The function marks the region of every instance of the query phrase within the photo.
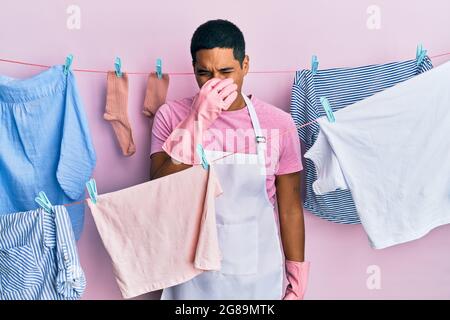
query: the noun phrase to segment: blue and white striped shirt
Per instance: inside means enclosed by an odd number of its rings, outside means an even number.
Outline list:
[[[0,216],[0,300],[72,300],[79,299],[84,291],[86,284],[84,273],[79,262],[74,235],[68,213],[64,206],[54,206],[54,212],[50,214],[41,209],[31,211],[14,213]]]
[[[411,60],[377,65],[373,65],[351,68],[336,68],[317,71],[314,76],[310,70],[301,70],[296,72],[291,99],[291,115],[298,127],[326,115],[320,101],[320,97],[326,97],[329,101],[334,112],[375,94],[394,85],[409,79],[432,68],[432,63],[429,57],[425,57],[421,64],[417,66],[417,60]],[[314,165],[310,159],[305,159],[305,181],[306,193],[303,205],[306,209],[319,217],[333,222],[347,224],[356,224],[360,222],[353,199],[349,190],[338,190],[322,195],[316,195],[312,188],[312,183],[318,178]],[[316,141],[319,131],[319,125],[315,122],[297,130],[300,138],[304,143],[307,152]]]

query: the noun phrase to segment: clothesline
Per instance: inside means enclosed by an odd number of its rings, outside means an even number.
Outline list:
[[[15,60],[3,59],[0,58],[0,62],[12,63],[17,64],[40,67],[43,68],[49,68],[52,66],[19,61]],[[270,71],[254,71],[248,73],[262,73],[266,74],[271,73],[294,73],[298,70],[281,70],[279,71],[275,70]],[[81,69],[73,69],[73,71],[79,72],[102,73],[107,73],[108,71],[99,70]],[[316,122],[320,119],[318,118],[302,125],[296,125],[297,129],[303,128]],[[194,72],[174,72],[166,74],[173,75],[192,75]],[[439,54],[432,56],[428,56],[432,59],[450,55],[450,51],[446,53]],[[67,207],[75,205],[84,203],[87,199],[67,204],[62,204]],[[233,152],[212,161],[213,163],[232,155],[239,152]],[[127,72],[127,74],[146,75],[151,74],[148,72]],[[280,137],[290,132],[289,130],[284,130],[280,135]],[[265,140],[270,142],[270,137]],[[243,150],[242,152],[246,152],[249,150]]]
[[[10,63],[31,66],[45,68],[50,68],[50,65],[46,65],[27,62],[15,60],[7,59],[1,59],[0,57],[0,62]],[[264,71],[249,71],[249,73],[256,74],[277,74],[290,73],[294,73],[298,70],[268,70]],[[101,73],[105,74],[109,71],[107,70],[83,69],[75,68],[71,70],[76,72],[97,73]],[[172,76],[176,76],[193,75],[193,72],[169,72],[165,73]],[[151,72],[125,72],[129,75],[149,75]],[[432,59],[450,55],[450,51],[445,53],[439,54],[432,56],[428,56]]]

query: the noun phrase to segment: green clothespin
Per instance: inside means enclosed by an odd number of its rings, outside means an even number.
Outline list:
[[[316,55],[313,55],[311,61],[311,70],[313,75],[315,75],[317,73],[318,67],[319,64],[318,59]]]
[[[428,50],[423,49],[423,48],[422,44],[419,44],[416,49],[416,54],[417,66],[419,66],[423,61],[426,55],[427,51]]]
[[[38,195],[35,199],[35,203],[36,201],[46,212],[51,213],[53,212],[53,207],[46,195],[45,192],[41,191],[40,191]]]
[[[120,57],[116,57],[115,60],[115,72],[117,77],[122,77],[121,66],[122,66]]]
[[[70,70],[72,62],[73,62],[73,55],[71,54],[69,54],[66,58],[65,64],[63,68],[64,74],[67,75],[69,70]]]
[[[327,118],[330,123],[334,123],[336,120],[330,104],[327,98],[326,97],[322,97],[321,96],[320,101],[326,113]]]
[[[97,202],[97,198],[98,194],[97,193],[97,189],[95,179],[91,178],[86,184],[87,189],[91,200],[95,205]]]
[[[162,61],[159,57],[156,61],[156,72],[158,79],[162,79]]]
[[[202,167],[206,170],[208,169],[209,165],[206,155],[203,148],[201,144],[197,144],[197,153],[199,156],[202,162]]]

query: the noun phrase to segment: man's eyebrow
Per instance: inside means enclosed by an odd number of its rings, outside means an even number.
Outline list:
[[[225,67],[218,70],[221,72],[225,72],[234,70],[234,68],[232,67]],[[197,67],[197,72],[211,72],[208,69],[201,67]]]

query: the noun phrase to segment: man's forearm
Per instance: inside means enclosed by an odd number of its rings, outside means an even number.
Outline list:
[[[280,230],[284,252],[285,252],[286,259],[294,261],[304,261],[305,230],[304,221],[303,210],[301,202],[300,181],[300,172],[297,172],[289,174],[283,175],[276,177],[276,181],[277,199],[280,222]]]
[[[305,232],[303,215],[302,208],[294,210],[291,210],[287,212],[280,212],[280,230],[284,252],[287,260],[296,261],[304,261]]]

